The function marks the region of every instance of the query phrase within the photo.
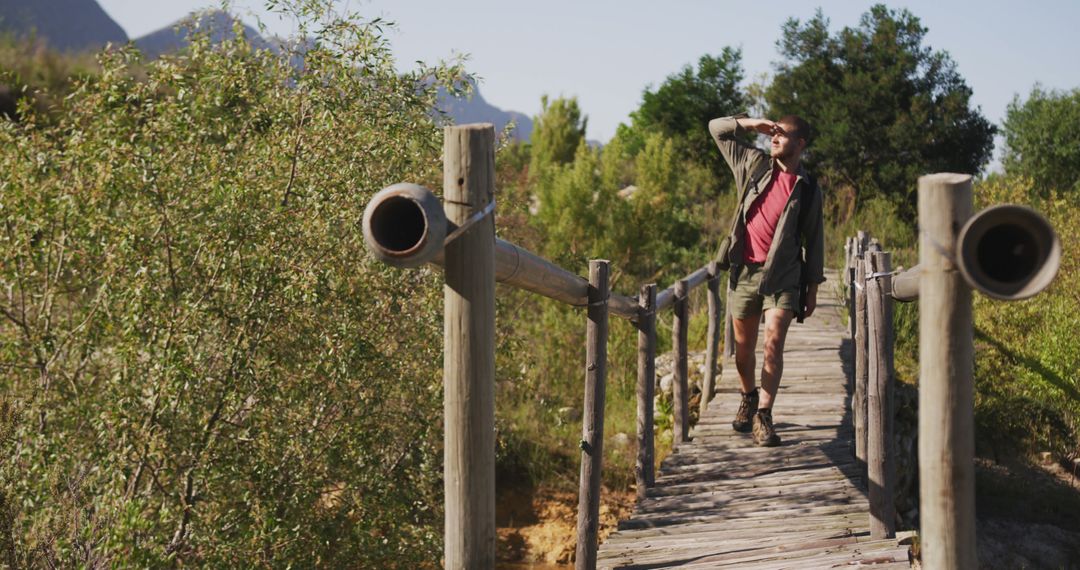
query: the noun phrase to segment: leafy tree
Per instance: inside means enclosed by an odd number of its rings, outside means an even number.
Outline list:
[[[18,567],[198,567],[413,568],[437,565],[441,548],[441,382],[438,368],[442,335],[439,286],[431,273],[393,271],[368,256],[356,222],[374,191],[398,180],[437,181],[442,131],[431,113],[438,88],[463,74],[455,65],[399,75],[377,24],[336,13],[328,0],[273,2],[293,7],[307,44],[302,69],[291,64],[289,55],[254,49],[239,36],[216,45],[201,36],[185,52],[142,65],[132,47],[100,54],[100,73],[79,83],[46,121],[29,105],[18,121],[0,121],[0,431],[0,565]]]
[[[1068,190],[1080,190],[1080,88],[1069,91],[1047,91],[1035,85],[1026,101],[1021,101],[1018,95],[1009,105],[1002,130],[1005,138],[1005,149],[1003,164],[1008,174],[1025,176],[1031,179],[1037,192],[1046,197],[1053,189]]]
[[[557,98],[550,102],[546,94],[542,99],[542,113],[534,119],[534,128],[531,139],[530,177],[542,176],[545,169],[553,165],[560,165],[572,162],[579,146],[585,139],[587,120],[582,114],[576,98]]]
[[[923,45],[926,28],[907,10],[894,11],[877,4],[861,17],[860,24],[830,35],[827,18],[820,11],[806,23],[792,18],[783,25],[778,47],[783,58],[766,95],[772,117],[791,113],[806,117],[816,133],[807,159],[835,184],[849,185],[857,196],[885,195],[898,204],[909,220],[914,214],[916,178],[922,174],[938,171],[978,172],[990,158],[995,127],[970,103],[971,91],[947,53]]]
[[[656,131],[678,142],[685,154],[697,163],[709,166],[726,174],[727,165],[720,161],[707,129],[708,122],[713,118],[732,115],[746,110],[749,102],[739,85],[743,78],[741,50],[726,46],[718,55],[702,55],[698,61],[696,70],[690,65],[684,66],[679,72],[669,75],[655,91],[648,88],[643,92],[641,106],[632,113],[633,128],[643,132]],[[644,143],[644,135],[637,139],[640,144],[631,151],[636,153]]]

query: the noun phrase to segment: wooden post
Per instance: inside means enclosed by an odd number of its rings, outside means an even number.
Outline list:
[[[849,320],[850,338],[854,339],[856,332],[856,307],[855,303],[856,289],[855,273],[857,265],[856,258],[856,244],[857,242],[855,238],[848,238],[846,275],[845,276],[848,286],[848,300],[847,300]]]
[[[973,213],[971,176],[950,173],[923,176],[919,180],[918,206],[920,235],[920,340],[919,447],[922,567],[946,570],[975,568],[978,564],[975,547],[973,375],[973,338],[972,295],[956,266],[956,238],[960,229]]]
[[[866,287],[864,257],[864,240],[857,239],[852,242],[854,276],[852,288],[855,294],[854,313],[855,334],[854,338],[855,358],[855,383],[853,403],[853,416],[855,428],[856,457],[865,471],[866,464],[867,430],[868,340],[880,334],[878,330],[868,328],[866,309]]]
[[[699,418],[703,416],[715,392],[715,378],[717,370],[717,358],[720,330],[723,325],[722,320],[719,288],[721,275],[715,261],[709,263],[708,268],[707,294],[708,300],[708,325],[706,358]]]
[[[673,443],[677,445],[687,441],[689,428],[688,393],[688,358],[687,341],[689,318],[688,286],[685,280],[678,280],[674,286],[675,297],[673,327],[673,350],[675,357],[675,376],[673,384]]]
[[[494,218],[489,214],[445,248],[444,327],[444,422],[445,569],[494,568],[496,539],[495,526],[494,357],[495,343]],[[494,161],[495,133],[491,124],[447,127],[445,131],[444,150],[444,177],[445,211],[449,221],[460,225],[474,212],[481,210],[494,199]]]
[[[639,298],[640,316],[637,322],[638,336],[637,422],[638,452],[635,473],[638,500],[644,500],[647,488],[654,486],[654,414],[655,380],[656,326],[656,315],[655,311],[657,284],[642,285]]]
[[[591,260],[589,266],[589,295],[586,358],[586,375],[583,414],[582,448],[577,528],[577,540],[575,566],[577,570],[592,570],[596,568],[598,541],[599,509],[603,442],[606,366],[608,328],[609,262],[605,260]]]
[[[895,463],[894,446],[893,347],[894,335],[892,317],[892,299],[889,293],[891,282],[891,258],[888,252],[868,252],[863,271],[869,275],[882,275],[865,281],[865,307],[869,329],[877,332],[869,343],[868,426],[867,459],[871,534],[874,539],[895,538],[895,512],[894,497]]]
[[[736,348],[734,337],[734,332],[733,319],[729,300],[730,292],[729,288],[725,285],[724,316],[724,358],[730,358],[734,357]]]

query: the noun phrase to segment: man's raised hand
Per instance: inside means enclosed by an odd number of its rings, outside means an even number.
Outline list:
[[[771,137],[776,132],[783,132],[783,129],[776,123],[768,119],[760,118],[744,118],[737,120],[743,128],[752,130]]]

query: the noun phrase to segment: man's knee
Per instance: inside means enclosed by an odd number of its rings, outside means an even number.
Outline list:
[[[776,314],[769,314],[767,320],[767,327],[765,332],[764,349],[766,360],[775,359],[782,359],[782,354],[787,334],[791,319],[787,311]]]

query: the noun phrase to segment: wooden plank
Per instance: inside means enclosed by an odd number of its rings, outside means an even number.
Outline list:
[[[630,518],[619,522],[619,529],[607,538],[598,553],[598,568],[806,568],[869,563],[901,568],[907,560],[907,549],[893,540],[872,542],[868,525],[869,500],[862,467],[852,455],[854,428],[848,404],[849,380],[854,374],[853,355],[838,315],[842,305],[822,303],[813,321],[792,328],[785,357],[786,369],[774,412],[775,426],[784,443],[776,448],[754,447],[750,435],[733,431],[730,424],[739,403],[734,363],[727,361],[714,391],[715,395],[693,430],[693,440],[681,443],[662,463],[654,485],[639,500]]]

